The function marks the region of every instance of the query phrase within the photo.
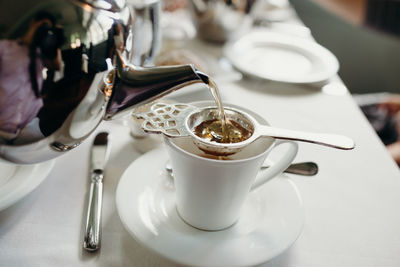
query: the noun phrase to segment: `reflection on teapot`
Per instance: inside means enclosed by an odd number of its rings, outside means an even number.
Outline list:
[[[213,42],[222,43],[239,35],[250,28],[252,22],[249,14],[253,5],[256,0],[234,0],[236,1],[228,0],[190,0],[192,17],[197,30],[197,35],[202,39]]]
[[[1,11],[9,10],[11,14],[1,14],[5,22],[0,25],[0,159],[21,164],[37,163],[54,158],[77,146],[92,133],[103,119],[111,119],[118,115],[126,113],[138,106],[156,99],[168,93],[192,83],[201,82],[206,76],[198,71],[191,65],[147,68],[131,65],[128,59],[133,58],[132,31],[136,14],[130,6],[123,1],[40,1],[0,3]],[[152,43],[153,48],[159,45],[157,40]],[[15,18],[22,18],[15,24]],[[21,13],[17,15],[12,12]]]

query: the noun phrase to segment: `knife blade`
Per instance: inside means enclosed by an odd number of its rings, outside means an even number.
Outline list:
[[[103,187],[104,169],[108,160],[110,151],[109,138],[109,134],[106,132],[101,132],[96,135],[91,150],[91,160],[90,183],[85,229],[83,248],[88,251],[93,252],[100,248],[101,236],[101,224],[102,202]]]

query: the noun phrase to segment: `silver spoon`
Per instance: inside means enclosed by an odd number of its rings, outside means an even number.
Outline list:
[[[301,162],[299,163],[295,163],[290,165],[284,172],[288,173],[301,175],[308,176],[312,176],[317,174],[318,172],[318,166],[316,163],[312,162]],[[169,160],[165,163],[165,168],[171,177],[173,177],[173,170]],[[270,165],[263,163],[265,164],[261,166],[261,170],[262,169],[270,167]]]

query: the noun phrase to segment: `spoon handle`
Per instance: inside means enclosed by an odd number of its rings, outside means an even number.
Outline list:
[[[289,166],[284,172],[294,174],[308,176],[313,176],[317,174],[318,172],[318,165],[314,162],[301,162],[299,163],[294,163]],[[264,165],[260,168],[267,168],[270,166],[268,165]]]
[[[339,149],[348,150],[353,149],[355,146],[354,142],[351,138],[341,135],[332,134],[316,133],[305,132],[285,129],[277,128],[264,125],[260,125],[258,129],[260,136],[268,136],[280,139],[299,141],[312,143],[331,147]]]
[[[294,163],[289,166],[284,172],[289,173],[300,175],[308,176],[312,176],[317,174],[319,169],[318,170],[318,165],[314,162],[300,162],[298,163]],[[165,168],[168,173],[172,178],[173,176],[173,170],[169,160],[165,163]],[[262,169],[271,167],[269,166],[271,165],[263,163],[266,165],[261,166]]]

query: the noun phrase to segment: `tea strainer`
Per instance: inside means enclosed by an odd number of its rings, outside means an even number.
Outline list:
[[[145,132],[154,133],[161,133],[172,138],[190,136],[198,148],[207,153],[220,156],[225,156],[237,153],[242,149],[259,138],[265,136],[281,139],[299,141],[312,143],[345,150],[353,149],[355,145],[353,140],[346,136],[334,134],[314,133],[284,129],[269,126],[260,124],[257,120],[247,113],[236,108],[228,107],[224,108],[226,117],[229,120],[234,121],[246,129],[250,131],[251,135],[248,139],[235,143],[221,143],[202,138],[195,134],[194,128],[205,121],[218,118],[218,109],[214,106],[202,107],[202,108],[187,104],[173,104],[157,103],[151,106],[149,112],[138,113],[134,113],[133,116],[139,119],[143,119],[142,128]]]

